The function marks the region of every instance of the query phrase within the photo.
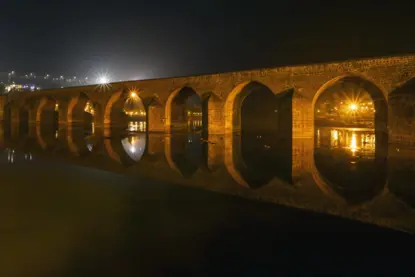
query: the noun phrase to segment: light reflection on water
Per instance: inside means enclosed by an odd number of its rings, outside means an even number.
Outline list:
[[[316,148],[344,149],[348,151],[352,156],[361,155],[359,156],[372,157],[375,155],[376,145],[376,140],[375,133],[374,129],[343,128],[321,127],[316,129]]]
[[[128,126],[127,130],[131,132],[145,132],[146,130],[146,122],[144,121],[130,121],[129,123],[128,121]]]
[[[233,194],[240,194],[248,197],[269,199],[274,202],[313,210],[326,211],[329,206],[331,213],[341,214],[352,218],[356,216],[349,208],[361,208],[382,201],[385,194],[396,193],[394,197],[404,202],[407,207],[415,206],[415,195],[411,192],[410,181],[399,178],[393,172],[401,169],[394,156],[388,157],[388,151],[378,143],[374,130],[369,129],[320,127],[316,129],[314,144],[310,141],[299,141],[281,140],[273,134],[236,134],[232,136],[212,136],[204,137],[199,133],[169,135],[140,132],[133,134],[120,134],[112,133],[110,137],[104,137],[98,132],[88,137],[81,131],[73,130],[65,135],[56,136],[52,133],[30,132],[28,136],[13,139],[9,136],[10,144],[7,151],[7,162],[16,164],[20,153],[28,160],[32,160],[32,154],[41,156],[48,152],[53,152],[56,158],[73,154],[80,159],[90,162],[91,166],[124,172],[138,177],[142,176],[177,183],[184,182],[188,185],[210,189]],[[145,130],[145,122],[130,122],[133,130]],[[415,226],[403,221],[398,224],[402,224],[415,231]],[[413,168],[401,174],[410,176]],[[316,189],[318,193],[307,193]],[[383,218],[380,211],[376,216]],[[364,211],[371,214],[370,209]],[[294,199],[287,204],[288,199]],[[391,206],[390,210],[397,209]]]
[[[376,145],[375,131],[371,129],[347,128],[319,127],[316,131],[316,139],[314,157],[317,172],[321,177],[321,185],[335,197],[339,197],[352,205],[358,205],[372,200],[381,195],[385,188],[387,182],[387,178],[386,174],[387,170],[387,145]]]

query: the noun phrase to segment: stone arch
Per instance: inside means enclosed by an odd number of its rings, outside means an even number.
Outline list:
[[[92,102],[88,96],[84,93],[80,93],[78,96],[72,97],[68,105],[67,116],[67,121],[68,125],[73,126],[77,126],[75,125],[81,126],[88,127],[93,124],[97,125],[99,124],[98,120],[99,116],[96,115],[98,111],[98,105]]]
[[[106,105],[104,112],[104,125],[107,127],[124,128],[128,128],[128,117],[124,111],[124,106],[127,100],[133,95],[137,102],[138,109],[139,109],[145,113],[139,115],[142,121],[146,121],[146,110],[142,99],[139,94],[139,91],[124,89],[119,91],[112,94]]]
[[[276,94],[269,88],[260,82],[254,81],[249,81],[237,85],[231,92],[225,102],[225,164],[230,174],[236,182],[244,186],[254,188],[258,188],[270,183],[278,175],[278,179],[283,171],[291,173],[292,162],[292,100],[293,92],[289,91]],[[288,165],[289,169],[285,168],[285,163],[280,163],[285,158],[290,161]],[[289,155],[281,155],[289,150]]]
[[[202,99],[198,93],[192,88],[187,86],[175,90],[170,94],[167,100],[165,107],[165,128],[167,132],[176,131],[184,131],[188,130],[187,114],[185,115],[185,103],[190,97],[194,97],[195,102],[197,98],[200,101],[195,105],[200,105],[200,110],[203,115],[202,106]],[[199,119],[202,121],[203,116]],[[203,121],[201,125],[203,129]]]
[[[241,113],[242,105],[245,99],[250,95],[255,92],[261,92],[265,91],[271,95],[276,95],[270,88],[263,84],[259,82],[255,81],[248,81],[242,83],[238,85],[231,91],[226,100],[224,108],[225,114],[225,129],[226,133],[232,133],[241,131]]]
[[[357,74],[350,73],[340,76],[336,77],[330,80],[320,87],[316,93],[312,101],[312,110],[313,118],[315,115],[315,105],[321,95],[331,87],[340,82],[348,82],[356,84],[360,87],[364,89],[368,92],[374,103],[376,112],[375,115],[375,128],[379,133],[388,134],[388,103],[387,92],[378,85],[373,81],[364,76]]]
[[[51,97],[45,96],[40,99],[38,106],[36,110],[36,123],[45,126],[56,128],[58,127],[59,119],[59,114],[57,110],[56,112],[56,106],[57,102],[56,99],[55,99]]]
[[[324,84],[317,92],[314,97],[312,103],[313,125],[315,132],[317,131],[315,124],[316,110],[316,104],[319,98],[330,88],[342,82],[347,82],[365,90],[369,94],[375,105],[374,125],[375,131],[375,145],[373,151],[373,156],[356,156],[348,154],[343,148],[335,149],[330,149],[320,148],[313,150],[313,157],[311,167],[311,172],[315,183],[324,193],[337,201],[343,202],[349,205],[357,205],[371,201],[384,192],[386,185],[386,167],[388,127],[388,106],[385,91],[372,81],[362,76],[355,74],[347,74],[332,79]],[[361,138],[366,135],[357,133],[352,135],[356,138]],[[347,130],[334,131],[347,134]]]

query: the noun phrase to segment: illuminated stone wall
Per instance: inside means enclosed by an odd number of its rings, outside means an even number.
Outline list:
[[[410,146],[415,146],[415,81],[411,80],[402,86],[397,88],[391,93],[389,101],[389,117],[388,121],[389,127],[389,142],[394,143]]]
[[[13,101],[21,106],[47,95],[53,98],[60,103],[69,102],[73,97],[77,97],[80,93],[84,93],[94,105],[100,106],[104,112],[114,93],[126,93],[134,89],[146,105],[156,99],[163,109],[166,110],[170,94],[184,87],[189,87],[203,98],[207,95],[211,95],[209,99],[215,99],[207,110],[209,120],[208,129],[215,134],[225,133],[230,111],[226,111],[226,102],[230,94],[238,85],[255,81],[267,87],[277,95],[293,89],[294,94],[292,104],[292,120],[293,136],[297,138],[312,138],[314,130],[314,103],[320,90],[331,81],[348,75],[358,76],[374,84],[383,94],[387,102],[390,91],[400,86],[415,76],[415,56],[398,56],[394,57],[354,60],[341,62],[296,66],[291,66],[207,75],[114,83],[106,86],[95,86],[75,87],[42,91],[22,94],[16,93],[10,96],[9,101]],[[103,120],[110,124],[111,119],[103,115]],[[154,128],[148,126],[149,131]],[[161,122],[163,117],[156,121]],[[155,129],[160,130],[159,125]]]

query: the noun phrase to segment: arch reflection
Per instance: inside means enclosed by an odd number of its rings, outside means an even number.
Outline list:
[[[387,180],[387,141],[385,129],[387,116],[386,102],[381,91],[373,84],[359,77],[345,77],[332,83],[318,94],[315,104],[315,142],[314,161],[315,165],[314,178],[318,186],[324,191],[330,195],[345,201],[349,204],[360,204],[371,200],[383,191]]]
[[[411,208],[415,208],[415,157],[415,149],[401,148],[394,147],[390,152],[390,157],[388,161],[389,165],[389,169],[388,186],[389,191]]]
[[[201,133],[188,133],[186,134],[178,134],[173,136],[169,136],[165,138],[165,151],[166,159],[170,167],[181,174],[183,177],[190,178],[196,173],[203,162],[203,154],[202,156],[203,146],[201,140]]]
[[[105,148],[108,154],[113,160],[122,165],[128,167],[133,165],[142,159],[146,149],[147,145],[147,137],[145,133],[138,133],[133,136],[121,137],[120,136],[109,138],[105,138],[104,142]]]
[[[57,135],[56,137],[57,127],[50,129],[47,127],[43,125],[38,124],[34,126],[30,126],[29,132],[29,136],[35,136],[39,145],[40,145],[43,150],[53,150],[58,142]]]
[[[257,82],[246,83],[242,88],[236,88],[227,99],[228,110],[232,109],[232,116],[228,118],[226,122],[231,129],[225,140],[225,163],[229,172],[237,183],[250,188],[258,188],[267,184],[276,177],[292,184],[292,101],[293,91],[285,91],[276,95],[266,86]]]
[[[141,159],[145,152],[146,146],[146,138],[144,134],[139,135],[127,137],[121,140],[122,145],[124,149],[124,150],[131,159],[137,162]]]
[[[89,136],[85,135],[85,130],[82,128],[68,128],[67,133],[67,141],[70,152],[75,155],[79,157],[84,157],[88,156],[93,149],[93,145],[92,143],[88,143],[88,137]]]
[[[387,180],[387,146],[377,142],[375,133],[373,129],[356,129],[325,127],[319,127],[316,132],[316,144],[314,154],[315,165],[319,175],[317,184],[325,191],[339,197],[350,204],[359,204],[371,200],[383,191]]]

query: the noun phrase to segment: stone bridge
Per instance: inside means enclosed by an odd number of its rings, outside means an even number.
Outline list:
[[[180,126],[173,114],[173,103],[180,98],[184,98],[197,93],[203,101],[203,125],[208,134],[223,134],[239,131],[241,127],[240,113],[242,102],[251,92],[266,90],[281,98],[281,105],[285,107],[279,114],[279,120],[285,123],[286,133],[292,138],[312,138],[314,131],[314,105],[320,94],[333,85],[344,81],[356,83],[368,92],[374,101],[376,111],[375,120],[377,130],[387,133],[398,140],[411,134],[394,134],[393,129],[397,123],[393,119],[395,113],[392,107],[388,107],[389,98],[394,97],[393,104],[399,104],[400,99],[411,97],[409,84],[415,75],[415,55],[375,58],[331,63],[291,66],[196,76],[122,82],[109,84],[46,90],[30,93],[18,91],[0,99],[0,120],[16,123],[26,120],[30,123],[51,123],[51,111],[58,107],[59,126],[72,125],[83,121],[83,112],[86,102],[90,101],[96,111],[93,119],[96,128],[115,127],[125,124],[125,116],[122,112],[123,104],[133,91],[140,98],[146,111],[147,128],[149,132],[169,132]],[[405,112],[397,113],[398,116],[410,116],[412,112],[410,106]],[[399,130],[404,131],[406,126],[399,126]]]
[[[40,128],[49,128],[52,123],[57,120],[59,129],[71,131],[70,127],[85,121],[84,109],[88,102],[94,108],[93,122],[96,129],[105,131],[125,127],[127,116],[124,112],[124,103],[133,94],[144,112],[148,132],[147,149],[149,153],[158,152],[150,149],[163,148],[166,163],[176,172],[182,172],[174,162],[175,138],[166,135],[162,146],[155,147],[159,139],[153,140],[161,133],[169,133],[183,128],[183,123],[177,115],[178,103],[183,103],[183,99],[198,95],[201,102],[203,127],[208,140],[205,169],[211,173],[221,163],[234,181],[242,187],[252,188],[248,175],[243,174],[244,164],[240,146],[241,141],[233,135],[239,132],[243,124],[241,119],[242,102],[249,97],[250,101],[259,107],[259,114],[267,112],[267,104],[275,97],[277,105],[274,118],[275,122],[278,127],[279,141],[274,145],[279,158],[289,165],[283,170],[290,172],[289,177],[294,184],[305,176],[310,176],[319,189],[333,198],[339,198],[338,194],[331,183],[321,174],[315,163],[314,156],[314,112],[316,101],[323,92],[342,82],[353,83],[368,92],[374,102],[376,141],[380,141],[415,146],[415,55],[408,55],[309,65],[293,66],[196,76],[123,82],[100,85],[66,88],[33,92],[16,92],[0,97],[0,117],[4,125],[19,126],[24,123],[28,123],[42,148],[47,148],[49,143]],[[120,146],[115,147],[106,140],[105,148],[111,158],[120,162],[127,159],[116,151]],[[376,157],[376,163],[385,166],[384,157],[392,154],[379,148]],[[374,189],[378,195],[389,195],[387,182]],[[71,151],[76,152],[86,147],[77,146],[71,136],[64,136],[72,139],[67,142]],[[256,103],[251,96],[260,94],[266,95]],[[264,183],[272,184],[278,181],[267,179]],[[254,124],[261,125],[261,117]]]

